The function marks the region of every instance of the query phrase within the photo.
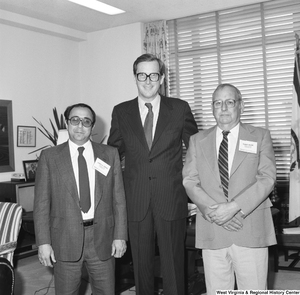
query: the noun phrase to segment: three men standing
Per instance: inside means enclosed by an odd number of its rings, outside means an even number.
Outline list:
[[[245,108],[240,91],[231,84],[219,85],[213,95],[212,108],[217,126],[197,133],[197,126],[188,103],[181,100],[160,95],[159,89],[165,78],[165,68],[161,60],[150,54],[144,54],[137,58],[133,66],[138,93],[137,98],[122,103],[114,107],[108,144],[117,148],[121,157],[125,159],[124,181],[126,194],[126,205],[121,172],[119,156],[116,149],[91,142],[89,138],[95,122],[95,113],[89,106],[82,104],[70,106],[65,113],[70,141],[42,152],[39,162],[36,183],[34,218],[40,262],[47,266],[55,265],[54,269],[56,290],[57,294],[76,294],[80,284],[82,263],[86,263],[94,294],[114,294],[114,261],[112,256],[121,257],[126,250],[127,228],[126,206],[135,278],[136,293],[140,295],[154,295],[154,260],[156,242],[159,249],[164,295],[185,295],[184,270],[184,244],[186,229],[187,205],[187,194],[198,208],[196,231],[196,247],[201,248],[204,262],[207,295],[214,294],[217,289],[229,290],[234,288],[236,275],[238,289],[266,289],[268,261],[268,246],[276,243],[268,196],[274,185],[276,174],[275,158],[270,133],[264,129],[241,123],[239,119]],[[89,187],[90,205],[83,202],[80,172],[85,170],[77,160],[83,156],[86,162]],[[185,166],[182,162],[182,142],[188,149]]]

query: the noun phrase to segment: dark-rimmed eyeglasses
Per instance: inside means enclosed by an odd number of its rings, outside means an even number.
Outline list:
[[[160,74],[158,73],[151,73],[147,75],[146,73],[137,73],[136,76],[138,81],[143,82],[147,80],[148,77],[152,82],[157,82],[159,80]]]
[[[91,127],[93,125],[93,121],[89,118],[86,117],[82,118],[81,118],[77,116],[74,116],[67,120],[72,124],[70,125],[76,126],[80,124],[80,121],[84,127]]]
[[[212,102],[213,107],[217,109],[223,107],[223,104],[224,102],[228,109],[229,108],[233,108],[237,105],[235,104],[240,100],[229,99],[224,101],[220,100],[216,100]]]

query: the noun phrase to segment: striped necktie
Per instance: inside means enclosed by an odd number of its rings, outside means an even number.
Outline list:
[[[91,206],[90,193],[89,180],[87,166],[86,161],[83,155],[84,147],[79,147],[78,150],[79,153],[78,158],[78,163],[79,183],[79,189],[80,203],[81,209],[84,213],[88,212]]]
[[[223,139],[220,146],[219,151],[218,163],[221,181],[223,189],[224,194],[227,200],[228,196],[228,187],[229,181],[228,162],[228,139],[227,137],[230,132],[231,131],[222,131],[223,135]]]
[[[148,109],[148,113],[145,120],[144,125],[144,129],[146,140],[150,151],[152,144],[152,139],[153,121],[153,117],[152,104],[150,103],[145,103],[145,105]]]

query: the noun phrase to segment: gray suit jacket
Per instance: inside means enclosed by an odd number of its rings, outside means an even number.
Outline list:
[[[44,150],[40,156],[35,185],[34,220],[37,245],[50,244],[53,248],[56,259],[64,261],[75,261],[80,258],[82,251],[84,239],[84,230],[76,182],[72,166],[68,143],[64,143],[55,147]],[[95,201],[94,224],[94,243],[97,254],[102,261],[111,258],[112,242],[115,239],[127,240],[127,221],[125,197],[119,158],[117,149],[101,144],[92,143],[95,160],[99,158],[111,166],[107,177],[95,170]]]
[[[243,220],[243,228],[237,232],[230,232],[215,224],[207,221],[203,217],[205,208],[211,205],[227,201],[223,192],[218,167],[218,163],[216,151],[216,127],[201,132],[191,137],[189,147],[183,172],[183,183],[188,195],[199,208],[196,224],[196,246],[199,248],[217,249],[227,247],[233,244],[240,246],[251,247],[261,247],[276,244],[273,222],[270,208],[272,205],[268,197],[273,188],[276,178],[276,171],[275,158],[269,131],[264,129],[241,123],[240,125],[239,136],[231,170],[229,182],[229,200],[235,200],[238,204],[246,216]],[[243,152],[239,150],[239,144],[240,140],[257,142],[257,149],[256,153]]]

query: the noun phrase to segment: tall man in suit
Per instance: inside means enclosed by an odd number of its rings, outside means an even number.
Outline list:
[[[231,84],[220,84],[213,93],[212,108],[217,125],[207,130],[202,131],[191,137],[183,172],[183,183],[189,196],[199,209],[196,219],[196,247],[202,249],[207,291],[208,295],[216,294],[215,290],[233,290],[236,276],[238,289],[262,290],[267,288],[268,252],[268,246],[273,245],[276,241],[270,207],[271,203],[268,197],[273,188],[276,178],[275,158],[269,131],[240,122],[240,117],[244,110],[244,104],[240,91]],[[227,154],[224,150],[224,144],[227,140]],[[223,141],[223,130],[225,134]]]
[[[83,263],[86,267],[91,281],[93,294],[110,295],[114,294],[114,270],[115,264],[114,257],[121,257],[126,250],[127,228],[127,222],[126,203],[119,157],[117,149],[92,142],[90,137],[96,118],[95,113],[90,106],[80,103],[68,107],[64,113],[69,137],[69,141],[55,147],[44,150],[41,154],[36,177],[35,190],[34,218],[36,238],[36,242],[38,246],[38,256],[41,263],[46,266],[54,266],[55,288],[57,295],[72,295],[78,294],[81,279]],[[81,181],[86,176],[86,183]],[[83,191],[85,187],[88,191]]]
[[[154,273],[155,241],[156,237],[159,249],[164,293],[166,295],[184,295],[184,243],[186,228],[187,206],[187,197],[182,182],[182,141],[188,146],[189,136],[197,132],[197,127],[188,104],[180,99],[166,97],[158,93],[159,89],[164,80],[165,67],[161,60],[150,54],[144,54],[136,59],[133,66],[133,71],[138,91],[138,97],[115,106],[112,115],[111,129],[108,144],[117,147],[121,156],[125,156],[125,167],[124,178],[129,224],[129,234],[132,253],[136,288],[138,295],[154,295]]]

